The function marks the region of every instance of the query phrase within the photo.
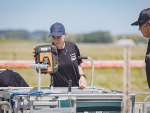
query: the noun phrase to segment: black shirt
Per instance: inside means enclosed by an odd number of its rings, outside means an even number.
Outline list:
[[[30,87],[28,85],[22,77],[16,72],[12,70],[7,69],[4,69],[0,70],[0,87],[9,87],[7,86],[16,87]]]
[[[83,62],[82,61],[81,59],[78,59],[78,56],[80,56],[80,53],[78,48],[76,44],[71,42],[66,42],[65,40],[65,45],[64,49],[57,49],[58,53],[58,63],[59,61],[58,71],[55,73],[53,75],[54,81],[53,79],[54,85],[54,87],[67,87],[68,85],[68,81],[71,80],[72,80],[72,86],[79,86],[78,83],[80,76],[79,78],[79,74],[78,65]]]
[[[147,56],[150,52],[150,38],[149,40],[147,50],[146,54]]]
[[[146,57],[145,58],[146,66],[146,70],[147,80],[149,87],[150,90],[150,58]],[[150,38],[149,40],[147,50],[146,55],[149,55],[150,53]]]

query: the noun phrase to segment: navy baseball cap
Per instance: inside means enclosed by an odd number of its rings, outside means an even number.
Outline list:
[[[64,28],[63,24],[56,22],[58,23],[54,23],[50,28],[50,35],[47,37],[54,36],[62,36],[63,33],[65,33],[65,26]]]
[[[139,16],[138,21],[135,22],[130,25],[137,25],[142,22],[150,21],[150,8],[142,10]]]

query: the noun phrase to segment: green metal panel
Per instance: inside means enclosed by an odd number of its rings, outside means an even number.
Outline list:
[[[89,101],[85,102],[86,101],[82,102],[77,102],[76,107],[77,107],[76,109],[77,113],[82,113],[86,112],[91,113],[121,113],[121,102],[95,102]],[[70,107],[70,101],[61,101],[61,107]]]
[[[150,108],[147,108],[147,113],[150,113]]]
[[[61,100],[60,102],[60,106],[61,108],[70,107],[70,100]]]

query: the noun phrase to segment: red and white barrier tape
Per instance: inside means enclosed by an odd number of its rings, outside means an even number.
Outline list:
[[[31,68],[30,66],[31,64],[35,64],[35,61],[33,60],[0,60],[0,68]],[[94,68],[123,68],[123,64],[124,64],[123,60],[94,60]],[[143,60],[131,60],[130,63],[130,67],[133,68],[145,68],[145,61]],[[85,68],[91,68],[91,66],[92,66],[90,61],[88,60],[83,60],[82,67]]]

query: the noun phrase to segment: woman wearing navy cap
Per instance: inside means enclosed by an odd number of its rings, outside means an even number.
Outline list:
[[[65,29],[63,25],[62,24],[57,22],[58,23],[54,23],[50,28],[50,33],[49,37],[52,37],[53,43],[57,48],[58,54],[58,61],[59,63],[58,70],[57,72],[53,74],[54,83],[54,87],[68,87],[68,81],[71,80],[72,80],[72,86],[79,86],[79,89],[82,89],[86,87],[87,85],[86,81],[85,76],[83,73],[82,67],[81,66],[82,60],[77,57],[80,56],[80,53],[78,48],[76,44],[72,42],[63,41],[66,35]],[[33,56],[35,52],[33,50]]]

